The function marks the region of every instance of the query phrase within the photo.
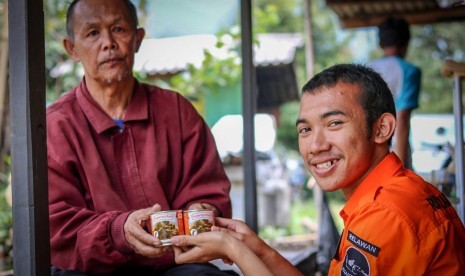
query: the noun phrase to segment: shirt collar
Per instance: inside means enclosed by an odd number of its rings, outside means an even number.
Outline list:
[[[76,94],[77,100],[89,122],[96,131],[99,134],[109,129],[117,126],[113,120],[105,112],[91,96],[86,86],[84,78],[79,85]],[[148,97],[146,92],[142,85],[136,80],[135,83],[132,97],[125,115],[123,119],[125,122],[139,120],[144,120],[148,118]]]
[[[378,190],[384,185],[386,184],[386,180],[390,179],[392,176],[397,175],[402,171],[403,165],[402,161],[399,159],[395,153],[389,153],[373,170],[361,183],[349,199],[343,209],[341,210],[340,215],[343,218],[350,216],[351,214],[357,207],[372,201],[374,200]]]

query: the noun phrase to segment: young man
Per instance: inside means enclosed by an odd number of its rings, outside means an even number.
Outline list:
[[[404,19],[396,18],[389,18],[380,24],[378,28],[379,44],[383,52],[383,57],[370,63],[370,66],[380,73],[388,85],[394,97],[397,113],[397,124],[393,142],[393,150],[404,163],[405,167],[409,169],[413,169],[412,162],[411,149],[409,140],[410,128],[410,120],[412,111],[419,107],[419,98],[421,83],[421,70],[411,63],[405,60],[411,35],[410,34],[409,25]]]
[[[329,275],[465,275],[465,229],[453,207],[438,189],[423,180],[413,172],[405,168],[396,154],[390,152],[390,145],[396,124],[394,101],[389,89],[381,76],[368,67],[347,64],[334,66],[318,74],[304,86],[297,126],[300,152],[307,167],[319,186],[326,191],[342,190],[348,202],[340,213],[345,224],[338,249],[331,263]],[[275,251],[258,238],[244,223],[220,218],[215,231],[192,237],[180,236],[172,238],[178,264],[211,259],[217,257],[234,260],[246,275],[300,275],[298,271]],[[255,266],[246,261],[251,251],[260,259]],[[183,251],[186,245],[196,245],[191,250]],[[243,244],[247,245],[248,250],[243,249]]]
[[[129,0],[75,0],[70,4],[67,15],[67,26],[68,36],[64,41],[64,46],[72,58],[83,65],[85,76],[80,84],[47,109],[47,120],[49,196],[52,274],[65,275],[70,270],[88,274],[160,275],[164,272],[179,275],[203,274],[214,275],[224,275],[218,269],[207,265],[175,266],[173,253],[161,246],[160,241],[141,228],[140,222],[155,211],[171,209],[212,209],[218,216],[231,217],[231,206],[229,195],[230,185],[218,156],[213,138],[207,126],[189,102],[176,93],[140,83],[133,76],[132,71],[135,55],[145,34],[143,29],[138,28],[136,9]]]

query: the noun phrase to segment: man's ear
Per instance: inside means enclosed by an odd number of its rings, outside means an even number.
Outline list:
[[[68,37],[63,40],[63,45],[66,51],[71,57],[74,61],[78,62],[80,61],[80,57],[77,54],[74,49],[74,42]]]
[[[374,131],[375,137],[375,142],[379,144],[386,143],[393,135],[395,130],[396,124],[396,120],[394,115],[390,113],[385,113],[381,115],[381,116],[377,121],[375,125]]]
[[[145,36],[145,30],[143,28],[139,28],[137,29],[136,38],[136,52],[138,52],[143,39]]]

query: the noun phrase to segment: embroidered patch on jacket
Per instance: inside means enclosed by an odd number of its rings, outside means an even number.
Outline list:
[[[346,252],[343,264],[341,270],[341,275],[346,276],[365,276],[370,275],[370,268],[369,263],[367,259],[364,254],[357,249],[353,247],[349,247]]]
[[[349,241],[357,247],[376,257],[378,257],[378,256],[380,249],[380,248],[360,238],[350,231],[348,231],[347,240]]]
[[[438,197],[431,196],[426,198],[426,199],[433,209],[435,211],[439,209],[446,209],[451,206],[451,204],[445,195],[441,193]]]

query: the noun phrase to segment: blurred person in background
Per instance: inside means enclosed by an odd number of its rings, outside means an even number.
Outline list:
[[[408,169],[413,169],[412,162],[412,154],[409,140],[410,130],[410,119],[413,110],[419,107],[419,99],[421,80],[421,70],[411,63],[405,60],[406,55],[411,37],[408,23],[404,19],[398,18],[389,18],[378,26],[379,45],[383,52],[383,57],[373,61],[368,65],[380,73],[389,86],[394,98],[397,112],[396,116],[397,120],[396,130],[395,130],[392,149],[403,162]]]

